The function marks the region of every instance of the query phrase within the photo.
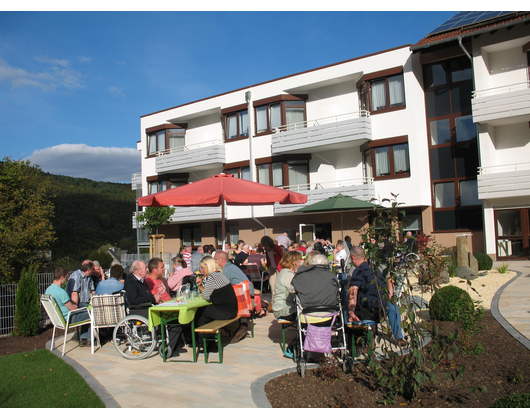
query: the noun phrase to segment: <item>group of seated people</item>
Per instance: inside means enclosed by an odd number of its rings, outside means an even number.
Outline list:
[[[344,242],[339,241],[335,249],[335,260],[347,258],[352,267],[351,271],[340,280],[330,270],[330,262],[320,242],[314,242],[312,250],[305,255],[299,250],[286,250],[266,235],[260,242],[264,254],[257,254],[269,271],[272,296],[272,309],[276,318],[296,321],[295,292],[302,308],[314,306],[336,306],[339,302],[339,285],[343,290],[342,301],[348,323],[369,319],[379,321],[382,310],[386,310],[394,336],[401,344],[405,344],[402,333],[398,308],[390,302],[394,290],[391,279],[384,280],[380,272],[372,269],[362,247],[355,246],[350,249]],[[66,290],[61,287],[66,281],[67,273],[61,268],[56,269],[54,282],[45,292],[53,295],[65,317],[71,309],[87,308],[92,294],[110,294],[125,290],[128,303],[137,313],[147,317],[149,306],[171,300],[171,291],[177,291],[182,285],[185,277],[194,276],[194,272],[186,260],[193,261],[194,254],[178,255],[171,260],[172,270],[169,276],[165,278],[166,269],[163,260],[157,257],[151,259],[146,263],[140,260],[132,262],[129,274],[125,277],[123,267],[118,264],[112,265],[108,280],[99,265],[87,259],[69,278]],[[216,319],[233,319],[237,314],[238,305],[233,286],[249,279],[239,267],[230,261],[229,254],[224,251],[214,251],[212,255],[201,250],[196,283],[203,298],[213,304],[198,309],[195,320],[197,327]],[[267,307],[261,308],[261,296],[249,280],[250,293],[259,315],[267,315]],[[233,333],[233,340],[237,341],[247,332],[243,325],[238,325]],[[91,335],[86,327],[80,337],[80,342],[86,342]],[[246,246],[241,246],[241,253],[246,253]],[[89,314],[76,314],[76,319]],[[96,286],[93,276],[98,278]]]
[[[381,321],[383,309],[387,314],[394,338],[401,346],[407,344],[403,338],[399,310],[390,300],[393,294],[393,284],[390,278],[385,281],[380,271],[372,268],[366,258],[365,251],[361,247],[353,246],[350,252],[351,263],[353,267],[344,280],[340,281],[330,270],[329,261],[325,255],[317,250],[313,250],[307,254],[303,263],[299,252],[293,251],[284,252],[279,263],[281,269],[275,284],[275,291],[273,303],[273,310],[275,318],[296,321],[297,311],[294,296],[295,292],[298,297],[300,309],[318,306],[338,306],[340,298],[346,313],[345,321],[349,323],[359,322],[366,320]],[[343,287],[344,293],[339,296],[339,284]]]

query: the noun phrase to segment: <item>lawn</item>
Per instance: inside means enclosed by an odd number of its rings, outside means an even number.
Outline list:
[[[48,350],[42,349],[0,357],[0,408],[105,408],[104,404],[78,373],[74,369]]]

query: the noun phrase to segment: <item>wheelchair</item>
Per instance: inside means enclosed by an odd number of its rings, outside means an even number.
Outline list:
[[[147,358],[158,348],[159,355],[163,357],[160,335],[156,329],[149,331],[148,314],[148,309],[150,305],[146,304],[142,305],[127,305],[126,296],[126,292],[122,291],[120,293],[109,295],[97,295],[93,296],[91,301],[93,318],[93,329],[98,342],[100,343],[99,334],[99,328],[107,328],[114,327],[112,334],[112,342],[119,354],[123,357],[130,360],[139,360]],[[168,331],[166,329],[166,358],[170,358],[173,353]]]

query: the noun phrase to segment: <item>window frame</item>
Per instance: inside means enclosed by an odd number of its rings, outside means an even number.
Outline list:
[[[408,135],[372,141],[366,143],[361,146],[361,152],[363,157],[364,173],[366,177],[375,179],[373,181],[383,180],[387,180],[411,177],[410,150],[408,139]],[[376,167],[375,150],[388,146],[390,173],[389,175],[384,175],[376,176]],[[407,172],[396,173],[395,169],[394,154],[394,147],[405,144],[407,145],[407,156],[409,171]],[[371,176],[367,176],[368,166],[372,172]],[[369,167],[367,164],[367,156],[370,156]]]
[[[185,140],[187,126],[186,122],[182,124],[165,124],[148,128],[145,130],[146,136],[146,158],[151,158],[165,154],[168,154],[170,149],[169,146],[169,138],[170,130],[174,130],[176,129],[183,130],[182,132]],[[163,132],[165,137],[164,142],[164,150],[158,150],[159,143],[158,136]],[[156,146],[155,151],[151,154],[151,136],[155,135],[155,142]]]
[[[396,67],[364,75],[357,84],[358,95],[359,99],[359,109],[362,110],[369,111],[371,115],[375,115],[383,113],[406,109],[406,94],[403,66]],[[383,109],[372,110],[372,87],[374,83],[384,81],[385,85],[385,105]],[[390,79],[397,76],[401,76],[402,84],[403,104],[392,106],[390,103]]]
[[[459,118],[472,118],[471,99],[462,113],[462,102],[457,101],[458,97],[452,98],[455,93],[459,96],[461,87],[465,88],[473,80],[472,67],[465,55],[461,55],[430,62],[423,63],[423,73],[425,100],[427,135],[431,188],[433,227],[433,232],[456,232],[476,230],[476,227],[461,227],[465,223],[470,221],[470,215],[483,209],[481,204],[462,205],[462,198],[461,183],[468,181],[477,181],[477,172],[461,166],[463,160],[468,162],[469,158],[461,155],[467,148],[475,148],[478,166],[478,138],[475,125],[474,137],[462,141],[458,141],[457,122]],[[436,207],[436,193],[437,185],[453,183],[454,193],[454,205]],[[434,104],[429,105],[429,92],[441,92],[447,90],[448,112],[429,116],[429,106],[433,106],[432,110],[444,109]],[[432,144],[433,129],[437,127],[430,123],[448,120],[449,140],[442,143]],[[440,229],[437,223],[443,223],[440,219],[445,215],[454,218],[454,229]],[[442,150],[446,150],[445,156],[452,160],[450,165],[443,162],[436,155],[441,156]],[[470,78],[462,79],[461,75],[466,73],[456,73],[464,71],[469,73]],[[432,162],[434,158],[438,166],[434,167]],[[443,70],[444,81],[442,77],[442,73],[435,69]],[[460,64],[465,65],[458,71]],[[438,174],[434,173],[438,167]],[[454,108],[459,108],[456,113]],[[453,81],[453,77],[458,80]]]
[[[247,104],[243,104],[224,109],[221,111],[225,142],[231,142],[249,138],[248,130],[250,130],[248,114],[248,108]],[[235,116],[237,124],[237,135],[231,138],[228,138],[228,120],[230,116]],[[247,133],[245,134],[240,132],[241,120],[244,111],[247,113]]]
[[[148,194],[154,193],[151,188],[156,182],[157,188],[157,192],[159,192],[178,187],[172,187],[171,183],[176,181],[183,185],[187,184],[189,177],[189,173],[179,173],[177,174],[168,174],[151,176],[146,178],[148,186]],[[161,188],[164,187],[164,189]]]
[[[254,135],[257,136],[269,135],[274,133],[271,121],[271,107],[280,104],[280,110],[281,122],[279,126],[285,126],[287,123],[287,109],[292,109],[294,108],[303,109],[304,115],[303,121],[307,121],[307,105],[308,95],[305,94],[293,95],[284,94],[286,95],[279,95],[259,100],[253,102],[254,114]],[[258,133],[258,109],[265,106],[267,119],[267,129]],[[294,101],[299,101],[305,103],[296,105],[287,103]]]
[[[257,182],[272,186],[281,187],[290,187],[291,185],[289,179],[289,167],[296,166],[302,166],[306,168],[307,176],[307,182],[304,184],[292,184],[295,185],[308,185],[309,190],[310,178],[310,164],[311,154],[300,154],[298,155],[282,155],[258,159],[256,159],[256,173]],[[274,185],[273,172],[273,164],[280,163],[282,164],[282,185]],[[269,177],[269,183],[267,184],[260,182],[258,166],[268,165]]]

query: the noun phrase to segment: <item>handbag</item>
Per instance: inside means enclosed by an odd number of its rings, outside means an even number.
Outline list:
[[[319,326],[308,323],[303,346],[304,351],[319,353],[331,353],[332,351],[331,339],[332,335],[332,327],[336,319],[337,313],[334,313],[331,324],[328,326]],[[325,316],[318,316],[322,318],[329,318],[330,314]],[[312,317],[316,317],[317,315],[311,315]]]

